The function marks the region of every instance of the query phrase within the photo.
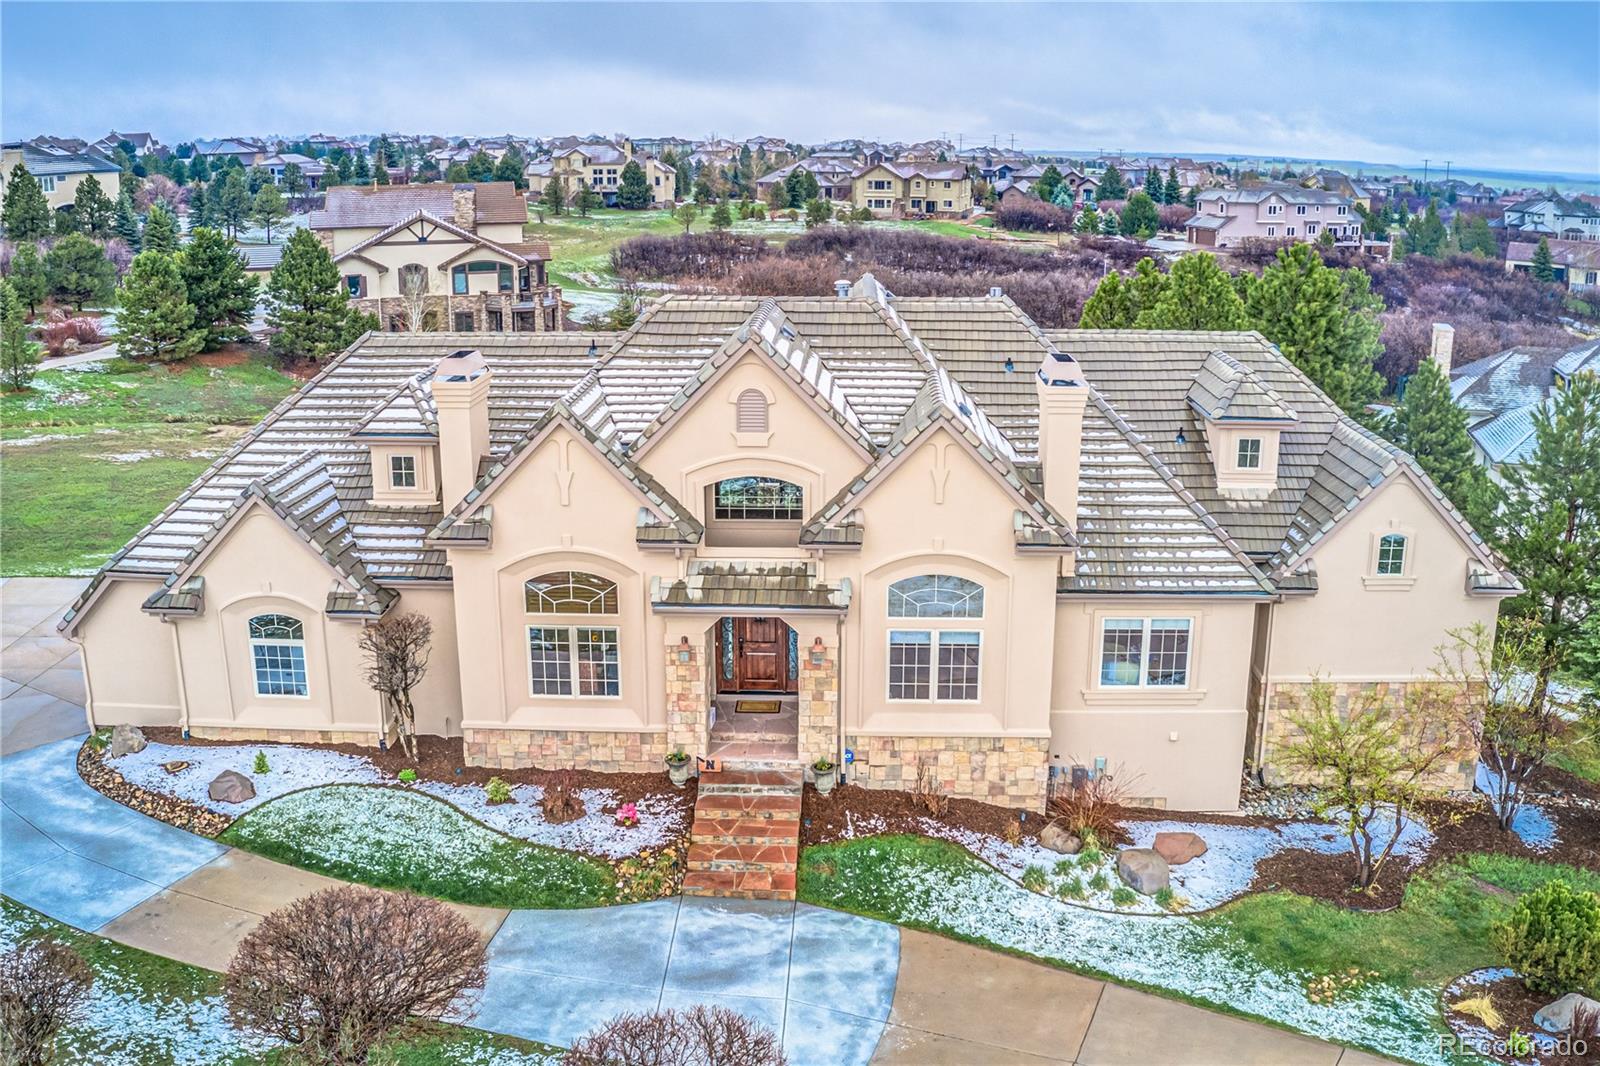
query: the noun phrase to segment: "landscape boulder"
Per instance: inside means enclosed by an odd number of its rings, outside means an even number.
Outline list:
[[[1170,866],[1182,865],[1206,853],[1209,847],[1202,837],[1192,832],[1161,832],[1156,834],[1153,843],[1153,848]]]
[[[1580,1008],[1586,1008],[1592,1012],[1600,1012],[1600,1002],[1573,991],[1536,1011],[1534,1020],[1542,1029],[1554,1034],[1565,1034],[1573,1029],[1575,1016]],[[1574,1033],[1576,1037],[1600,1036],[1600,1032]],[[1600,1013],[1590,1013],[1589,1018],[1600,1017]]]
[[[113,731],[108,755],[113,758],[142,751],[148,743],[141,730],[136,726],[124,723],[116,726]]]
[[[1079,853],[1082,845],[1080,838],[1069,831],[1066,826],[1058,822],[1050,822],[1039,835],[1040,846],[1055,852],[1068,855]]]
[[[229,803],[241,803],[255,797],[256,791],[249,777],[234,770],[226,770],[217,775],[209,785],[208,794],[215,801]]]
[[[1162,888],[1169,887],[1169,864],[1155,849],[1131,848],[1119,851],[1117,859],[1118,874],[1125,883],[1140,893],[1149,896]]]

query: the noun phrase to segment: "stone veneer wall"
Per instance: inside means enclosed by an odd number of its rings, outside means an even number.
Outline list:
[[[692,756],[705,755],[709,728],[709,698],[707,690],[706,649],[704,642],[692,642],[686,647],[673,638],[666,641],[665,672],[667,715],[666,754],[680,750]]]
[[[377,748],[380,735],[375,731],[352,731],[260,728],[254,727],[191,727],[190,734],[195,739],[242,742],[251,741],[309,744],[351,744]]]
[[[1289,718],[1289,713],[1308,705],[1312,684],[1308,682],[1274,682],[1269,686],[1262,752],[1262,769],[1265,780],[1272,785],[1309,783],[1305,775],[1285,772],[1277,763],[1277,754],[1301,732]],[[1476,763],[1476,752],[1471,738],[1462,727],[1457,727],[1457,735],[1451,738],[1452,753],[1429,783],[1442,791],[1470,790],[1473,786]],[[1328,682],[1334,690],[1334,704],[1342,715],[1348,713],[1352,700],[1364,698],[1369,694],[1392,705],[1403,705],[1409,689],[1426,682]],[[1450,729],[1451,723],[1447,721],[1433,721],[1433,729]]]
[[[946,794],[1011,807],[1040,810],[1045,807],[1048,779],[1048,738],[1018,737],[934,736],[909,737],[849,735],[846,744],[854,751],[855,763],[848,768],[850,783],[865,787],[910,790],[916,785],[920,765],[931,767]]]
[[[467,765],[514,769],[531,767],[592,770],[597,772],[658,773],[663,771],[667,745],[666,735],[660,732],[628,732],[565,730],[506,729],[466,729],[463,733],[464,760]]]
[[[819,654],[809,647],[801,647],[799,651],[798,702],[798,756],[807,768],[816,760],[825,757],[835,761],[838,757],[839,672],[836,647],[824,647]]]

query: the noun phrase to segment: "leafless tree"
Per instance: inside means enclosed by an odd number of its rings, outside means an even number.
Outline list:
[[[314,1063],[344,1066],[366,1063],[373,1048],[416,1018],[469,1017],[486,979],[487,948],[473,925],[435,899],[344,885],[310,895],[268,915],[240,944],[225,975],[224,992],[230,1017],[235,1026],[280,1040]]]
[[[577,820],[585,815],[585,807],[576,787],[576,774],[570,770],[560,770],[552,773],[544,783],[541,804],[541,808],[547,823],[560,824]]]
[[[1594,735],[1600,720],[1593,702],[1575,704],[1551,698],[1536,698],[1539,688],[1535,678],[1553,669],[1555,650],[1547,647],[1539,627],[1528,619],[1501,620],[1497,635],[1481,623],[1466,629],[1450,631],[1451,642],[1440,648],[1436,675],[1452,692],[1463,728],[1476,742],[1479,757],[1493,776],[1486,792],[1502,829],[1509,831],[1525,799],[1525,786],[1553,755]]]
[[[563,1061],[566,1066],[729,1066],[785,1066],[786,1061],[775,1033],[728,1008],[699,1005],[687,1010],[666,1010],[643,1014],[624,1014],[577,1040]]]
[[[383,700],[385,732],[392,725],[411,760],[417,760],[415,713],[411,692],[425,677],[430,657],[432,625],[426,616],[415,611],[382,620],[365,628],[359,638],[359,646],[364,656],[365,679]]]
[[[408,331],[419,332],[424,328],[424,320],[427,308],[429,281],[427,268],[418,264],[408,264],[400,268],[398,278],[400,297],[406,318]]]
[[[7,1066],[45,1066],[53,1060],[58,1032],[82,1014],[93,982],[93,971],[74,949],[47,935],[27,941],[0,956],[0,1061]]]

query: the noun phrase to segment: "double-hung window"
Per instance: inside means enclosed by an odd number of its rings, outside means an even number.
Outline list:
[[[303,623],[290,615],[268,614],[250,618],[248,625],[252,663],[257,695],[304,697],[308,695],[308,687]]]
[[[1403,576],[1405,572],[1405,559],[1408,539],[1405,535],[1391,533],[1381,537],[1378,545],[1376,571],[1379,576]]]
[[[544,574],[525,583],[525,611],[534,619],[527,625],[530,695],[541,696],[620,697],[619,631],[614,619],[619,611],[617,583],[597,575],[572,570]],[[594,617],[594,624],[573,625],[560,623],[573,615]]]
[[[897,701],[972,702],[979,699],[982,633],[963,621],[983,618],[984,587],[979,583],[951,575],[928,574],[907,578],[889,585],[888,614],[891,619],[924,619],[926,628],[891,628],[888,637],[888,699]]]
[[[1102,688],[1133,687],[1181,688],[1188,686],[1192,623],[1187,618],[1111,618],[1103,620],[1100,659],[1100,684]]]
[[[390,460],[390,471],[391,487],[398,489],[415,488],[417,483],[415,457],[410,455],[391,455]]]
[[[1262,442],[1261,438],[1240,438],[1237,443],[1236,465],[1239,470],[1252,470],[1261,468],[1261,454]]]

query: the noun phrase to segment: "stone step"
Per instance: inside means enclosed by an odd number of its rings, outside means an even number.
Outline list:
[[[690,870],[685,875],[682,888],[685,895],[731,898],[793,900],[796,896],[796,874],[789,872],[705,870]]]
[[[739,817],[735,818],[716,818],[707,817],[695,819],[691,839],[694,843],[699,841],[750,844],[779,843],[795,840],[795,825],[792,820]]]
[[[699,790],[704,795],[709,789],[712,793],[735,791],[750,792],[793,793],[798,794],[804,782],[803,772],[797,768],[754,768],[742,766],[737,768],[731,767],[718,771],[701,772],[699,779]]]
[[[798,844],[792,840],[787,843],[770,842],[754,844],[706,841],[697,841],[691,844],[687,858],[687,869],[692,870],[709,870],[794,872],[797,862]]]
[[[792,750],[796,744],[796,735],[791,732],[739,731],[712,729],[709,739],[713,748],[722,744],[749,743],[787,744]]]
[[[723,794],[707,794],[702,791],[695,805],[696,823],[702,819],[754,819],[775,820],[795,823],[797,833],[801,812],[801,800],[799,796],[777,795]]]

